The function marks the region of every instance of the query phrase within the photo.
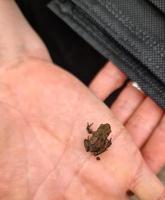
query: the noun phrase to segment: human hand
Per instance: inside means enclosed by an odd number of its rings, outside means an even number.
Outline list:
[[[129,83],[121,93],[111,107],[111,111],[113,112],[117,119],[119,119],[125,127],[141,151],[143,157],[149,166],[155,173],[159,172],[161,168],[165,165],[165,134],[164,136],[165,128],[165,112],[161,108],[142,92],[138,90]],[[102,69],[91,83],[90,86],[91,89],[97,97],[104,101],[109,95],[123,84],[126,79],[126,75],[122,72],[114,65],[110,61]]]
[[[44,60],[51,60],[50,56],[47,49],[45,45],[34,30],[32,28],[23,15],[17,5],[15,1],[5,0],[6,1],[0,0],[0,68],[10,66],[8,65],[13,65],[19,62],[21,62],[28,57],[38,58]]]
[[[122,200],[128,199],[125,192],[129,189],[133,191],[141,200],[150,200],[165,199],[164,188],[157,178],[152,173],[145,164],[140,153],[126,130],[115,118],[110,110],[96,98],[90,92],[86,87],[75,78],[63,70],[49,63],[35,59],[22,62],[7,69],[3,68],[0,73],[0,133],[0,199],[9,200],[43,200],[72,200],[76,199],[97,200],[103,199]],[[96,161],[95,157],[86,152],[83,145],[83,140],[87,137],[86,126],[86,122],[94,122],[95,129],[102,123],[110,123],[112,128],[112,146],[100,156],[102,160]]]

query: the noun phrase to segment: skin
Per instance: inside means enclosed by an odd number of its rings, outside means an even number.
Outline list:
[[[102,199],[123,200],[128,199],[125,192],[129,189],[133,191],[141,200],[165,200],[164,187],[146,165],[137,147],[134,143],[127,131],[108,108],[97,98],[79,81],[74,77],[59,67],[52,64],[48,53],[44,45],[28,24],[15,4],[13,0],[0,0],[0,30],[3,30],[0,39],[0,115],[0,199],[5,200],[46,200],[81,199],[98,200]],[[102,123],[108,122],[112,125],[113,134],[112,132],[113,143],[111,150],[104,153],[101,160],[98,164],[94,157],[85,152],[83,144],[84,137],[86,136],[86,122],[93,121],[95,125],[94,129]]]

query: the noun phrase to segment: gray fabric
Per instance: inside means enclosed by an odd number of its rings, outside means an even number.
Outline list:
[[[110,59],[119,66],[122,70],[126,72],[130,79],[137,82],[144,91],[149,95],[161,106],[165,109],[165,17],[163,13],[165,8],[165,1],[147,0],[129,0],[125,1],[121,0],[52,0],[48,5],[50,9],[67,23],[79,34],[103,55],[107,58]]]
[[[161,11],[163,11],[161,12],[165,14],[165,1],[163,0],[147,0],[152,3]]]

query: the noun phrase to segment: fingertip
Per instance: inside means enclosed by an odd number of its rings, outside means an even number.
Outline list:
[[[123,90],[120,94],[116,100],[113,104],[111,108],[112,111],[119,120],[121,122],[124,124],[134,112],[136,109],[141,103],[144,100],[145,96],[142,92],[138,90],[129,83]]]
[[[114,91],[123,85],[126,79],[126,75],[118,68],[111,62],[109,61],[98,73],[92,81],[89,86],[89,87],[91,90],[99,99],[104,100]]]

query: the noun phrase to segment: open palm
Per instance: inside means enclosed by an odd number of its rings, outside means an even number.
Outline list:
[[[9,69],[0,72],[0,105],[0,170],[0,199],[7,200],[67,200],[107,200],[123,200],[127,199],[126,192],[129,188],[143,200],[155,200],[163,197],[164,189],[159,181],[149,170],[143,161],[141,155],[124,128],[114,117],[107,107],[91,94],[89,90],[76,79],[66,72],[56,66],[42,61],[34,61],[21,62],[19,66],[14,66]],[[96,129],[101,123],[110,123],[112,128],[112,146],[105,152],[101,156],[101,160],[97,161],[95,157],[86,152],[83,145],[83,140],[87,137],[86,126],[87,122],[93,122]]]
[[[165,133],[165,114],[164,109],[158,106],[150,97],[145,95],[143,92],[138,90],[129,82],[112,105],[110,109],[118,120],[123,124],[129,133],[140,150],[146,162],[153,172],[158,173],[165,165]],[[120,69],[110,62],[108,62],[100,71],[93,80],[90,85],[91,89],[97,97],[103,101],[114,91],[121,86],[122,86],[127,78],[126,76]]]

